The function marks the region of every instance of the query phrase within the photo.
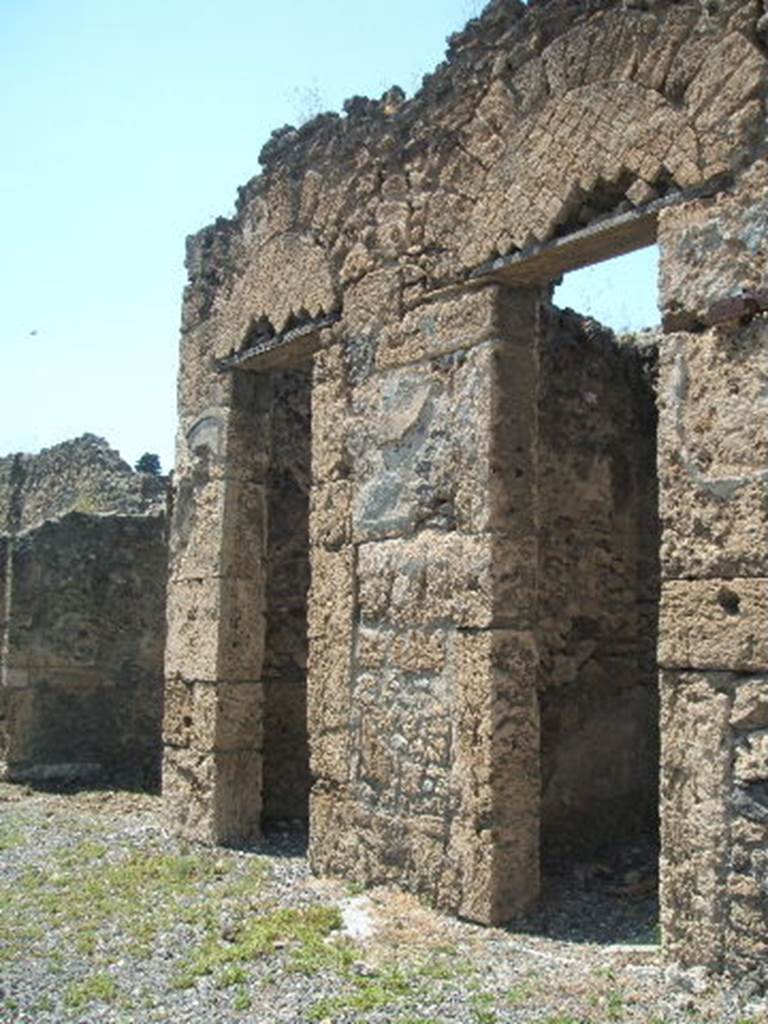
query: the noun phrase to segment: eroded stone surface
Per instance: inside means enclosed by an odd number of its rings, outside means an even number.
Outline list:
[[[156,787],[160,774],[163,658],[167,551],[164,519],[168,479],[134,472],[102,439],[87,435],[32,455],[14,455],[0,460],[0,669],[0,754],[10,777],[21,779],[114,779]]]
[[[753,692],[766,663],[764,349],[760,303],[723,307],[736,290],[764,286],[762,145],[766,65],[757,4],[539,0],[529,5],[496,0],[451,43],[446,60],[407,103],[398,89],[274,135],[262,154],[263,173],[241,189],[235,214],[189,239],[180,382],[179,495],[167,670],[186,687],[261,678],[266,665],[299,691],[298,599],[275,581],[270,519],[305,536],[297,494],[308,508],[307,710],[311,774],[311,857],[314,869],[371,883],[396,882],[474,920],[499,922],[530,906],[538,886],[540,828],[555,851],[607,835],[609,818],[628,832],[652,821],[656,755],[654,678],[661,536],[664,591],[659,637],[664,684],[665,933],[671,952],[691,963],[752,970],[759,947],[763,781],[762,697]],[[535,245],[575,234],[602,259],[614,241],[599,242],[601,218],[626,215],[644,240],[653,236],[659,199],[666,204],[660,227],[665,325],[687,333],[660,338],[660,453],[656,476],[652,354],[623,349],[596,326],[552,310],[547,282],[532,271],[526,287],[506,287],[495,258],[535,255]],[[167,772],[171,817],[192,835],[229,840],[253,836],[269,795],[258,727],[239,762],[170,741]],[[274,367],[218,373],[216,360],[333,313],[335,326],[317,328],[311,392],[311,464],[280,517],[270,465],[275,442]],[[285,566],[301,591],[307,576],[285,536]],[[295,417],[278,443],[300,443]],[[288,626],[276,612],[288,594]]]

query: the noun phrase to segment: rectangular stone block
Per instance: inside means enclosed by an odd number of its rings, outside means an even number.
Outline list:
[[[219,679],[251,681],[260,678],[264,647],[264,604],[263,585],[255,580],[213,577],[208,579],[191,581],[172,581],[169,588],[168,627],[165,668],[167,677],[179,676],[190,681],[215,681]]]
[[[662,829],[661,878],[661,917],[666,955],[689,965],[702,964],[718,969],[723,963],[727,931],[728,899],[726,882],[729,853],[729,804],[732,750],[729,722],[730,700],[727,692],[728,678],[718,674],[663,672],[661,676],[661,825]]]
[[[531,633],[491,629],[480,633],[455,636],[452,667],[455,674],[453,787],[458,792],[460,831],[453,836],[464,876],[461,911],[484,923],[501,923],[530,907],[538,899],[540,787],[536,643]]]
[[[720,578],[768,575],[768,336],[768,322],[757,321],[735,333],[712,331],[705,334],[665,335],[660,347],[658,456],[660,513],[664,524],[661,554],[662,574],[667,578]]]
[[[312,735],[310,739],[310,770],[312,778],[340,785],[350,782],[350,752],[349,733],[347,727],[341,727],[336,730],[321,732]]]
[[[476,532],[487,529],[491,518],[491,477],[492,415],[495,381],[495,347],[489,343],[424,364],[403,367],[373,376],[353,392],[348,441],[354,484],[352,511],[354,537],[358,541],[410,534],[425,527]]]
[[[220,845],[240,845],[254,841],[260,834],[261,798],[261,751],[247,751],[228,753],[214,753],[167,747],[164,758],[162,787],[165,817],[175,832],[192,841]]]
[[[348,474],[349,458],[347,447],[348,421],[347,394],[342,384],[337,380],[314,384],[312,391],[312,479],[316,484],[345,478]]]
[[[337,634],[313,637],[310,642],[307,684],[307,710],[311,747],[314,753],[315,738],[323,737],[328,733],[339,733],[350,728],[350,677],[352,633],[350,628],[340,628]]]
[[[323,548],[314,548],[311,557],[311,582],[308,600],[308,635],[310,639],[322,636],[344,635],[350,627],[354,614],[355,574],[355,551],[351,546],[337,551],[330,551]]]
[[[378,349],[376,359],[377,369],[386,369],[448,354],[503,336],[504,326],[500,295],[503,289],[496,285],[489,285],[457,295],[450,295],[419,306],[406,314],[398,327],[388,331]]]
[[[484,627],[492,622],[495,608],[490,536],[480,537],[434,531],[425,531],[412,538],[364,544],[359,547],[358,566],[359,606],[363,620],[370,625],[380,620],[400,626],[437,624],[447,621],[463,627]]]
[[[257,580],[264,579],[267,535],[267,499],[265,486],[238,478],[208,478],[194,475],[177,479],[170,544],[169,577],[174,580],[196,580],[212,576],[233,576]]]
[[[686,329],[687,323],[706,323],[710,309],[719,300],[741,295],[743,290],[765,290],[768,286],[768,267],[763,248],[768,229],[768,161],[760,159],[742,174],[732,191],[721,193],[716,200],[705,199],[666,209],[660,213],[658,235],[661,254],[660,275],[661,304],[665,325]]]
[[[165,693],[163,739],[166,744],[181,748],[190,747],[200,751],[228,751],[261,749],[263,736],[263,716],[264,708],[263,687],[260,683],[187,682],[177,677],[166,679]]]
[[[659,665],[664,668],[694,668],[731,670],[748,672],[768,670],[768,579],[731,579],[727,580],[690,580],[668,581],[663,583],[659,627]]]
[[[351,508],[352,486],[349,480],[339,480],[312,487],[310,495],[310,509],[309,528],[311,545],[335,549],[345,546],[351,542]]]

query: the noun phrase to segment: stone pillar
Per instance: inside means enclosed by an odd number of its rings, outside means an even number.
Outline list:
[[[659,453],[660,505],[662,524],[662,599],[659,649],[662,709],[662,819],[661,908],[664,948],[671,958],[740,975],[752,973],[765,983],[768,958],[768,549],[768,323],[741,302],[742,289],[766,289],[768,278],[764,249],[768,232],[768,174],[761,163],[745,174],[734,193],[665,213],[660,228],[663,306],[667,327],[688,327],[687,332],[667,333],[661,345]]]
[[[172,519],[164,731],[165,752],[163,786],[169,816],[177,830],[193,839],[226,844],[245,843],[258,835],[260,827],[262,758],[262,693],[261,674],[264,643],[264,566],[266,539],[265,477],[269,448],[269,380],[250,373],[215,374],[206,360],[206,337],[196,346],[194,335],[182,351],[181,428],[178,441],[176,488]]]
[[[380,271],[347,290],[342,339],[317,359],[313,401],[312,599],[310,605],[309,725],[314,785],[311,803],[311,860],[316,871],[354,877],[365,884],[392,883],[426,894],[437,905],[485,923],[503,922],[530,905],[538,894],[538,720],[534,634],[536,558],[537,291],[508,291],[495,285],[442,297],[407,313],[400,308],[397,271]]]

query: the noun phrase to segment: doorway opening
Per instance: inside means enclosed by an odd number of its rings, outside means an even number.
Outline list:
[[[652,249],[569,275],[545,311],[541,330],[538,481],[539,527],[539,692],[541,731],[541,858],[544,926],[549,930],[584,920],[585,938],[637,941],[654,936],[657,912],[659,724],[656,659],[659,588],[659,531],[656,445],[655,362],[656,255]],[[584,893],[598,913],[583,914]],[[563,301],[580,304],[580,310],[557,308]]]
[[[263,730],[262,827],[306,829],[310,781],[307,728],[307,599],[310,576],[309,527],[309,500],[311,469],[311,361],[306,361],[291,369],[268,371],[270,439],[266,479],[267,501],[266,616],[265,652],[262,679],[264,697]]]

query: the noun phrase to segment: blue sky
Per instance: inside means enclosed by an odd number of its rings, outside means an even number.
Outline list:
[[[32,451],[86,431],[104,435],[131,463],[145,450],[159,452],[165,468],[172,464],[178,327],[185,236],[232,209],[237,187],[258,171],[258,152],[274,127],[300,121],[323,109],[338,109],[350,94],[378,96],[395,82],[411,94],[443,55],[445,37],[483,6],[473,0],[391,0],[386,4],[362,4],[357,0],[295,0],[290,5],[243,0],[0,0],[0,201],[5,243],[0,248],[0,451]],[[565,301],[624,326],[654,320],[653,311],[643,312],[603,276]],[[620,280],[638,280],[637,266]],[[609,314],[595,304],[602,293]]]

